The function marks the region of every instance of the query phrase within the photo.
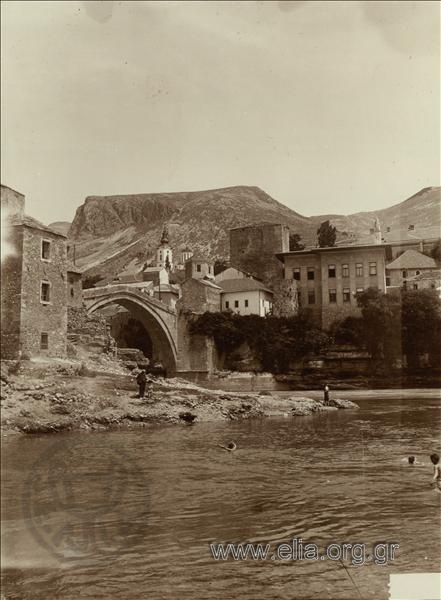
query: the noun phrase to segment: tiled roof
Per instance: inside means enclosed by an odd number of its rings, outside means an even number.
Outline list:
[[[423,254],[415,250],[410,249],[406,251],[401,255],[393,261],[386,266],[387,269],[405,269],[432,268],[436,268],[436,263],[434,259]]]
[[[406,281],[413,282],[415,282],[425,280],[441,280],[441,270],[434,270],[432,271],[427,271],[406,279]]]
[[[11,218],[10,223],[11,225],[16,226],[24,225],[25,226],[47,232],[60,237],[66,238],[67,236],[63,234],[56,230],[46,226],[34,218],[27,215],[21,217],[16,216]]]
[[[200,262],[212,264],[210,263],[214,262],[210,259],[201,255],[194,255],[187,259],[186,264],[192,262]]]
[[[239,278],[237,279],[226,279],[218,282],[218,284],[222,289],[223,293],[229,293],[260,290],[269,292],[270,293],[274,293],[269,289],[262,283],[253,278]]]

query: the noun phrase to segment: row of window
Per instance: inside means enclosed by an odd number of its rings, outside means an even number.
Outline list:
[[[249,303],[248,299],[245,299],[244,302],[244,307],[247,308],[249,307]],[[234,303],[234,308],[239,308],[239,300],[235,300]],[[227,301],[225,303],[225,308],[228,309],[230,308],[230,303],[231,302]]]
[[[343,288],[342,293],[343,302],[346,303],[351,302],[351,290],[348,288]],[[316,294],[314,290],[309,290],[307,294],[308,302],[309,305],[312,305],[316,303]],[[330,289],[328,293],[329,293],[329,303],[337,303],[337,289]],[[363,288],[361,287],[356,289],[356,293],[363,292]],[[301,298],[299,295],[299,303],[301,303]]]
[[[364,267],[363,263],[355,263],[355,273],[356,277],[364,277]],[[335,264],[328,264],[328,278],[335,278],[337,275],[337,268]],[[341,264],[341,273],[342,277],[347,278],[350,276],[350,268],[349,264]],[[369,262],[369,275],[373,276],[377,275],[377,262]],[[307,280],[315,280],[315,267],[307,267]],[[301,280],[301,268],[293,268],[293,279],[299,281]]]

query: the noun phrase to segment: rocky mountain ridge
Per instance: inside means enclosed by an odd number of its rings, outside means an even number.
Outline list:
[[[338,230],[340,240],[352,243],[361,240],[367,235],[375,217],[379,218],[384,232],[390,227],[389,237],[394,235],[401,239],[406,236],[411,224],[414,228],[410,235],[426,237],[437,237],[441,226],[441,188],[425,188],[407,200],[389,208],[373,212],[362,212],[347,216],[337,215],[303,216],[277,201],[259,188],[251,186],[237,186],[196,192],[189,192],[108,196],[89,196],[77,210],[75,218],[69,230],[69,239],[75,243],[78,263],[90,275],[114,276],[121,272],[129,273],[140,269],[144,263],[152,261],[164,224],[168,224],[171,244],[176,259],[183,248],[187,246],[197,253],[201,253],[213,259],[228,259],[228,232],[231,228],[263,222],[283,223],[289,226],[293,233],[298,233],[306,246],[316,246],[316,229],[321,222],[329,218]]]

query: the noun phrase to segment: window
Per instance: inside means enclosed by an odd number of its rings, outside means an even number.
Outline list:
[[[375,262],[370,262],[369,265],[369,274],[370,276],[374,276],[377,275],[377,263]]]
[[[363,275],[363,264],[361,263],[356,263],[356,276],[358,277],[362,277]]]
[[[72,287],[70,287],[70,294],[72,298],[73,298],[75,294],[74,293],[74,288]]]
[[[41,251],[41,258],[44,260],[50,260],[50,256],[51,242],[47,240],[42,240]]]
[[[49,303],[50,301],[50,283],[48,282],[42,282],[41,285],[41,297],[40,295],[41,302],[45,303]]]
[[[249,305],[248,299],[245,299],[244,303],[245,307],[248,307]]]
[[[225,304],[225,308],[228,309],[229,309],[229,301],[226,301]]]
[[[208,267],[208,272],[211,273],[211,270],[212,268],[210,264]]]
[[[356,293],[359,294],[357,293],[362,293],[364,290],[364,288],[362,287],[360,287],[356,289]]]
[[[386,276],[386,285],[388,288],[391,284],[391,281],[390,276]]]
[[[293,271],[293,279],[299,281],[300,279],[300,268],[294,268]]]
[[[435,289],[436,287],[435,283],[431,283],[431,289]]]
[[[403,278],[407,278],[408,275],[407,270],[403,270],[402,272],[402,276]]]
[[[335,265],[328,265],[328,277],[331,278],[335,278],[336,276],[336,269]]]
[[[40,342],[40,349],[43,350],[48,350],[49,343],[48,342],[48,333],[43,332],[41,333]]]
[[[237,300],[235,300],[234,303],[235,308],[238,308],[239,306],[239,301]]]
[[[350,302],[351,298],[350,288],[344,288],[343,291],[343,302]]]
[[[413,283],[413,288],[414,290],[418,290],[418,285],[416,282],[414,285]]]
[[[308,304],[315,304],[315,292],[314,290],[310,290],[309,292],[308,290]]]
[[[307,279],[310,280],[314,280],[315,278],[315,269],[312,267],[308,267],[307,270]]]
[[[416,269],[416,273],[415,271],[416,275],[420,275],[421,271],[417,270]]]
[[[197,272],[201,272],[201,264],[197,264],[196,268]]]
[[[335,289],[330,289],[329,292],[329,302],[332,303],[336,303],[337,299],[337,294]]]
[[[349,277],[349,265],[347,264],[342,264],[342,277],[346,277],[345,278]]]

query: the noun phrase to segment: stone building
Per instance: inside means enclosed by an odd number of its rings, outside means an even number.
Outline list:
[[[263,317],[272,312],[273,299],[274,293],[262,283],[256,279],[247,277],[249,278],[224,279],[218,283],[221,290],[221,310],[230,310],[241,315],[246,315],[255,314]]]
[[[2,220],[2,250],[1,307],[1,358],[12,359],[29,356],[44,355],[55,357],[64,357],[66,352],[67,318],[67,275],[68,265],[66,249],[66,237],[31,218],[23,215],[24,205],[24,196],[2,185],[1,190],[1,205],[7,207],[8,218]],[[17,209],[13,215],[13,205]]]
[[[213,262],[204,257],[196,255],[194,255],[186,261],[185,266],[185,278],[187,279],[191,278],[196,279],[214,279],[214,267]]]
[[[386,265],[386,285],[388,288],[401,287],[404,281],[415,276],[432,271],[438,267],[434,259],[413,249],[408,249],[394,260]]]
[[[358,310],[355,294],[369,287],[376,287],[384,293],[386,289],[385,269],[386,261],[386,244],[376,244],[364,246],[328,247],[281,253],[277,255],[284,267],[284,275],[286,280],[293,280],[297,283],[299,306],[310,308],[316,316],[319,323],[326,329],[333,321],[342,319],[349,315],[358,314]]]
[[[403,288],[409,290],[420,290],[427,289],[434,290],[441,299],[441,270],[437,269],[438,270],[425,271],[413,276],[409,277],[403,281]]]
[[[23,218],[25,205],[25,196],[19,192],[2,184],[1,187],[1,202],[2,224],[12,218],[18,219]]]

